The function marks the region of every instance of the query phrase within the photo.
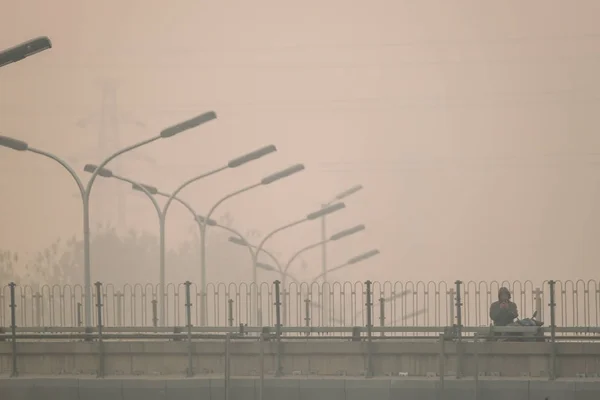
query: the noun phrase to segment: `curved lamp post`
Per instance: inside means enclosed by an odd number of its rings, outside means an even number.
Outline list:
[[[317,219],[332,213],[341,209],[345,208],[345,204],[342,202],[340,202],[321,209],[321,210],[307,214],[305,217],[280,227],[276,229],[270,233],[266,235],[257,247],[257,254],[261,251],[265,243],[272,237],[276,234],[280,232],[288,229],[303,223]],[[253,273],[253,282],[257,285],[257,278],[256,265],[257,261],[256,256],[253,262],[254,266]]]
[[[169,195],[167,200],[163,207],[163,212],[165,219],[170,206],[180,192],[189,185],[202,179],[218,173],[227,169],[233,169],[277,151],[276,145],[268,145],[246,154],[235,158],[229,161],[226,165],[196,176],[184,182],[179,186]],[[160,273],[163,281],[164,281],[165,270],[164,266],[166,266],[165,253],[164,250],[161,254],[161,265],[163,266]],[[160,246],[163,250],[166,246],[165,239],[166,235],[165,231],[165,226],[162,226],[163,230],[160,235],[161,239]],[[162,301],[160,303],[164,305],[164,288],[161,288],[160,294]],[[163,305],[160,310],[162,316],[164,316],[165,310]],[[204,232],[204,227],[200,230],[201,240]],[[201,251],[203,254],[202,243],[201,242]],[[201,255],[201,260],[205,256]]]
[[[143,192],[152,202],[157,212],[159,219],[159,250],[160,256],[159,279],[160,319],[161,327],[166,325],[165,302],[164,298],[166,281],[165,277],[166,251],[165,231],[167,203],[162,210],[153,195],[157,195],[168,198],[169,201],[177,201],[189,210],[200,228],[202,225],[196,213],[190,205],[178,197],[160,191],[154,186],[143,184],[121,176],[116,175],[110,170],[106,168],[102,168],[98,173],[99,177],[112,178],[132,184],[132,189]],[[275,146],[267,146],[230,161],[228,165],[234,165],[237,167],[275,151]],[[88,163],[83,169],[87,172],[94,173],[99,167]],[[227,229],[231,232],[243,238],[240,233],[232,229]],[[211,220],[206,224],[211,225],[218,225],[215,221]]]
[[[243,193],[261,186],[266,186],[304,170],[305,168],[303,164],[296,164],[292,166],[263,178],[260,182],[250,185],[226,195],[214,204],[206,215],[206,220],[210,220],[211,215],[213,214],[217,207],[227,200]],[[206,275],[206,228],[207,224],[203,222],[201,230],[202,233],[200,238],[201,242],[201,302],[201,324],[204,325],[205,319],[204,307],[205,301]],[[253,256],[253,265],[256,263],[257,255],[260,251],[260,247]]]
[[[28,143],[20,140],[4,136],[0,136],[0,146],[7,147],[19,151],[28,151],[42,155],[52,159],[64,167],[70,174],[76,182],[81,194],[83,206],[84,261],[85,320],[86,328],[91,326],[92,299],[91,294],[91,273],[90,240],[89,203],[91,190],[95,179],[109,162],[121,155],[128,152],[160,139],[166,139],[207,122],[216,118],[216,114],[211,111],[165,129],[158,135],[129,146],[118,151],[107,158],[100,164],[92,174],[86,186],[84,186],[81,180],[72,168],[62,159],[52,154],[36,149],[29,147]]]
[[[47,37],[43,36],[32,39],[28,41],[4,50],[0,52],[0,68],[12,63],[17,62],[25,58],[46,50],[51,48],[52,46],[51,40]]]
[[[258,296],[258,284],[257,279],[258,261],[257,257],[262,250],[266,242],[277,233],[309,221],[311,221],[344,208],[345,208],[345,203],[337,203],[307,215],[303,218],[292,222],[278,228],[266,235],[256,248],[253,259],[253,281],[257,291]],[[261,323],[261,310],[257,308],[252,314],[255,315],[259,324]],[[254,308],[258,306],[256,297],[254,304]],[[283,272],[281,269],[280,267],[280,271]]]

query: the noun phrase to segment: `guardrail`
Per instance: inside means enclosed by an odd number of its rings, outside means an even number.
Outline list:
[[[538,310],[538,318],[553,326],[600,326],[600,281],[549,281],[535,284],[531,281],[479,282],[474,281],[438,282],[342,282],[306,284],[291,283],[285,287],[278,283],[246,284],[209,284],[204,294],[194,283],[168,284],[164,299],[167,313],[164,321],[159,321],[157,311],[159,299],[157,285],[149,284],[122,285],[100,284],[100,293],[94,293],[94,305],[102,300],[101,318],[104,326],[185,326],[187,313],[185,295],[188,294],[192,304],[189,325],[200,325],[200,304],[205,304],[206,326],[277,325],[277,308],[281,325],[288,326],[431,326],[441,327],[455,325],[483,326],[489,324],[488,310],[492,302],[496,300],[498,287],[508,286],[523,318]],[[11,326],[11,287],[14,292],[15,322],[17,326],[81,326],[85,319],[83,313],[84,289],[78,285],[56,285],[39,287],[8,285],[0,289],[0,326]],[[97,325],[98,314],[95,310],[92,314],[93,325]],[[273,306],[279,293],[279,308]]]

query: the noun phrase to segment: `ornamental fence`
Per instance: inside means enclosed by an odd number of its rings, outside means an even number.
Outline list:
[[[282,326],[367,326],[369,318],[372,326],[443,327],[455,325],[479,327],[490,325],[489,307],[497,298],[498,289],[503,286],[509,287],[521,317],[529,317],[537,310],[537,319],[550,326],[550,317],[553,310],[557,327],[600,327],[600,281],[568,280],[538,282],[526,281],[402,282],[359,282],[291,283],[284,288],[279,282],[256,284],[208,284],[204,295],[196,284],[189,284],[192,326],[275,326],[277,319],[275,302],[280,301],[280,318]],[[108,327],[144,327],[161,326],[186,327],[186,283],[166,285],[164,295],[165,321],[160,321],[159,286],[154,284],[126,284],[120,287],[106,282],[93,289],[92,322],[97,323],[97,288],[101,294],[102,325]],[[80,285],[48,285],[37,287],[14,285],[16,327],[75,327],[84,325],[84,288]],[[11,307],[10,284],[0,288],[0,327],[11,327]],[[554,306],[550,305],[552,292],[554,297]]]

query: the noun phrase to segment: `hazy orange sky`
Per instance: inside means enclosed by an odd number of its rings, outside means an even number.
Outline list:
[[[373,246],[381,249],[381,256],[330,277],[334,279],[489,279],[596,278],[600,256],[600,58],[600,2],[596,0],[558,1],[425,0],[309,1],[133,1],[20,0],[1,4],[0,48],[6,48],[39,35],[48,35],[55,48],[0,70],[0,134],[26,140],[30,145],[74,160],[79,171],[85,162],[98,162],[103,154],[98,149],[99,122],[80,127],[77,122],[101,112],[103,80],[116,80],[118,106],[127,117],[119,127],[119,139],[106,142],[106,152],[156,134],[162,128],[208,110],[216,110],[220,119],[170,140],[154,143],[110,165],[118,174],[170,191],[187,178],[222,165],[233,157],[273,142],[280,151],[237,170],[227,171],[191,187],[181,194],[203,213],[222,196],[296,162],[306,163],[305,172],[266,188],[258,189],[225,203],[218,213],[230,212],[240,230],[256,228],[263,234],[318,208],[320,203],[358,183],[366,188],[347,200],[347,208],[329,219],[330,233],[364,222],[368,231],[330,246],[329,259],[331,267]],[[60,236],[81,235],[81,208],[71,177],[56,164],[37,155],[0,149],[0,183],[2,190],[0,248],[36,251]],[[156,216],[149,201],[128,189],[125,228],[157,230]],[[277,236],[269,245],[289,256],[294,250],[319,240],[319,223],[308,224]],[[117,224],[116,203],[110,200],[119,184],[98,181],[93,193],[92,224],[106,218]],[[185,237],[190,216],[174,206],[167,225],[170,246]],[[316,274],[320,269],[320,254],[317,249],[305,257]],[[109,204],[101,213],[99,201]],[[127,121],[143,121],[144,128]]]

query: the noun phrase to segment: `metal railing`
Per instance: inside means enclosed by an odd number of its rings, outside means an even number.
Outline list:
[[[452,283],[442,282],[341,282],[306,284],[292,283],[283,288],[279,282],[255,284],[208,284],[206,293],[202,293],[194,283],[169,284],[165,290],[166,326],[186,326],[186,287],[190,297],[190,326],[200,326],[200,304],[205,304],[206,326],[275,326],[277,322],[276,309],[280,310],[280,324],[285,327],[331,327],[376,326],[405,327],[488,326],[490,322],[488,312],[491,303],[496,300],[498,288],[504,285],[510,289],[522,317],[530,316],[537,310],[539,319],[546,322],[546,326],[571,327],[600,327],[600,281],[579,281],[508,282],[458,281]],[[15,324],[19,327],[79,327],[85,320],[83,313],[84,288],[79,285],[48,285],[37,288],[14,285]],[[128,284],[118,287],[109,283],[98,285],[102,302],[101,317],[105,327],[157,327],[158,284]],[[11,327],[10,284],[0,288],[0,327]],[[92,315],[93,325],[97,324],[98,314],[95,310]],[[280,307],[274,307],[278,292]],[[94,290],[94,304],[99,296]],[[201,296],[207,297],[204,302],[200,302]]]

